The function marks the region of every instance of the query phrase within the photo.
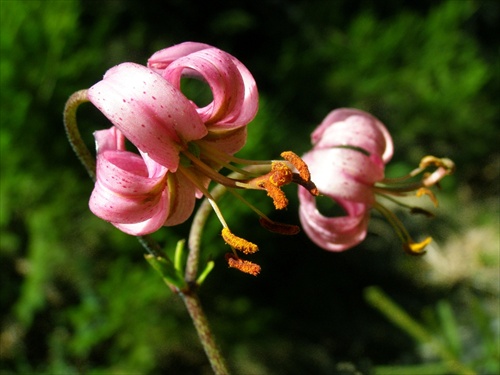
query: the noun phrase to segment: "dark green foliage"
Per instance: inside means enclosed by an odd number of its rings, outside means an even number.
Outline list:
[[[498,47],[500,7],[496,1],[349,1],[215,1],[173,0],[163,2],[117,1],[1,1],[0,45],[1,113],[0,140],[0,284],[1,332],[0,370],[2,374],[162,374],[166,373],[207,374],[210,370],[183,305],[145,261],[140,243],[93,216],[86,205],[93,185],[66,142],[61,114],[67,97],[76,90],[90,87],[113,65],[126,61],[142,63],[156,50],[188,40],[210,43],[237,56],[255,76],[261,95],[260,112],[249,128],[249,141],[239,156],[260,159],[276,158],[281,151],[290,149],[300,154],[309,149],[309,134],[330,110],[347,105],[370,111],[386,123],[395,140],[396,156],[389,173],[409,170],[426,154],[451,157],[457,164],[457,174],[444,184],[443,204],[434,221],[409,218],[411,233],[434,236],[441,246],[429,250],[451,256],[443,264],[431,257],[408,260],[390,229],[375,217],[370,236],[359,248],[335,255],[316,248],[303,233],[291,238],[274,235],[259,227],[255,215],[227,195],[220,205],[234,232],[259,244],[261,251],[252,259],[262,265],[262,274],[256,279],[226,268],[222,254],[229,249],[220,236],[220,225],[214,218],[207,225],[202,258],[215,260],[215,268],[199,292],[216,335],[237,374],[339,374],[370,373],[378,366],[434,363],[436,359],[375,311],[363,300],[363,289],[376,284],[414,316],[424,315],[426,327],[434,327],[456,355],[485,375],[497,371],[498,339],[490,335],[498,331],[499,312],[493,302],[498,298],[498,210],[500,57]],[[243,195],[274,219],[297,224],[295,188],[286,188],[292,204],[285,213],[272,213],[272,203],[260,193],[248,192]],[[107,126],[106,119],[88,104],[79,110],[80,128],[90,146],[93,131]],[[171,253],[190,228],[188,223],[161,231],[155,236]]]

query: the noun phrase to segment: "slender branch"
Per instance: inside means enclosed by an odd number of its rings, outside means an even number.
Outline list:
[[[209,324],[198,297],[195,293],[180,293],[198,334],[200,340],[214,372],[217,375],[227,375],[229,372],[227,365],[213,336],[210,330]]]
[[[76,117],[77,108],[82,104],[89,101],[87,94],[87,90],[80,90],[71,95],[67,101],[64,110],[64,123],[68,139],[74,151],[84,166],[91,178],[95,181],[96,177],[95,170],[96,168],[95,159],[85,144],[78,129]]]

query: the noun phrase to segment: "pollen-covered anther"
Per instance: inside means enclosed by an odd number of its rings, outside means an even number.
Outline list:
[[[279,210],[286,208],[288,205],[288,200],[285,194],[280,187],[288,184],[293,181],[293,173],[289,167],[285,163],[281,162],[272,162],[272,168],[268,175],[268,179],[263,181],[260,185],[263,189],[267,191],[267,195],[272,198],[275,208]]]
[[[260,225],[271,232],[280,234],[285,235],[294,235],[300,232],[300,227],[299,227],[295,225],[276,222],[273,221],[262,217],[258,219],[260,220],[259,221]]]
[[[256,276],[260,273],[261,267],[258,265],[249,261],[240,259],[235,257],[234,254],[229,253],[225,256],[227,261],[230,268],[234,268],[240,270],[240,271],[251,275]]]
[[[288,184],[292,182],[293,178],[293,173],[289,167],[285,163],[281,162],[273,162],[272,165],[269,180],[274,186],[280,187]]]
[[[416,243],[412,241],[407,242],[403,245],[405,252],[411,255],[421,255],[425,254],[425,247],[430,244],[431,240],[432,242],[432,237],[427,237],[427,238],[420,242]]]
[[[254,253],[258,251],[258,246],[255,244],[242,238],[235,235],[226,227],[222,229],[222,236],[225,242],[233,248],[242,252],[245,254],[250,254]]]
[[[430,189],[424,187],[417,189],[416,196],[419,197],[425,195],[429,196],[435,207],[438,207],[438,201],[435,195]]]
[[[291,151],[286,151],[281,153],[281,156],[295,167],[299,173],[300,177],[305,181],[310,181],[310,173],[307,164],[297,155]]]
[[[273,203],[276,209],[279,210],[286,208],[288,205],[288,200],[285,194],[280,188],[269,181],[265,181],[261,186],[263,189],[267,191],[267,195],[273,200]]]
[[[447,173],[450,174],[454,171],[455,167],[455,163],[450,159],[446,158],[438,158],[434,156],[430,155],[426,155],[428,156],[423,157],[420,162],[419,167],[423,169],[432,166],[440,167],[445,169],[449,172]]]
[[[319,196],[319,191],[316,186],[311,180],[311,177],[309,169],[306,163],[298,156],[294,153],[290,151],[286,151],[280,154],[284,159],[293,165],[298,171],[298,176],[295,172],[293,175],[292,181],[302,186],[308,190],[313,196]]]

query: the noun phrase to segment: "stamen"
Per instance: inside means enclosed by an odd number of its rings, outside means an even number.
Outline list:
[[[435,207],[438,207],[438,201],[436,197],[433,192],[430,189],[423,187],[419,189],[418,189],[415,196],[420,197],[424,195],[425,195],[429,196]]]
[[[300,176],[301,175],[293,174],[293,177],[292,182],[296,183],[304,187],[311,195],[315,196],[319,196],[320,193],[316,186],[311,180],[307,181],[303,180]]]
[[[293,173],[292,181],[302,186],[308,190],[313,196],[319,196],[319,191],[311,180],[309,169],[306,163],[298,156],[294,153],[290,151],[286,151],[282,153],[281,152],[281,156],[295,167],[299,173],[299,176]]]
[[[280,187],[283,186],[293,181],[293,173],[289,167],[284,162],[276,161],[272,162],[271,171],[266,174],[247,181],[244,183],[251,188],[265,190],[267,191],[267,195],[272,198],[276,209],[282,209],[286,208],[288,204],[288,200]]]
[[[438,158],[434,156],[425,156],[421,161],[418,168],[415,169],[405,176],[397,178],[384,178],[378,186],[383,186],[383,189],[398,192],[406,192],[417,189],[423,186],[429,187],[437,184],[444,177],[453,173],[455,169],[455,165],[452,160],[445,158]],[[433,166],[437,168],[434,172],[425,174],[420,182],[416,182],[400,186],[399,185],[423,172],[428,168]]]
[[[269,180],[274,186],[280,187],[288,184],[292,181],[293,177],[293,173],[285,163],[277,161],[279,162],[273,162],[272,165]]]
[[[224,227],[221,233],[224,240],[227,244],[236,249],[243,252],[245,254],[250,254],[254,253],[258,251],[258,246],[255,244],[235,235],[226,227]]]
[[[235,163],[245,165],[267,165],[270,167],[272,161],[254,161],[237,158],[229,154],[225,153],[221,151],[209,144],[199,140],[196,142],[198,146],[202,151],[203,156],[209,160],[213,161],[214,163],[230,170],[248,178],[250,177],[254,177],[258,175],[256,172],[242,168],[236,166],[230,163]],[[269,172],[269,168],[265,171],[265,172]]]
[[[196,175],[194,175],[190,169],[180,166],[178,168],[178,173],[181,173],[189,179],[203,194],[207,199],[212,207],[223,227],[227,228],[228,226],[217,204],[214,199],[210,193],[200,182]]]
[[[305,181],[310,181],[310,173],[307,164],[297,155],[291,151],[284,151],[286,152],[282,152],[280,156],[281,156],[295,167],[299,173],[300,177]]]
[[[251,275],[256,276],[260,273],[261,267],[258,265],[249,261],[240,259],[241,258],[236,258],[233,254],[229,253],[227,254],[226,255],[226,259],[230,268],[234,268],[240,270],[240,271]]]
[[[281,223],[273,221],[266,217],[260,217],[259,220],[260,225],[271,232],[280,234],[285,235],[294,235],[300,232],[300,227],[290,224]]]
[[[288,205],[288,199],[287,199],[285,194],[280,188],[276,186],[272,183],[268,181],[266,181],[261,185],[263,189],[267,191],[267,195],[273,200],[274,205],[277,210],[285,209]]]
[[[181,154],[185,156],[193,163],[193,167],[197,168],[201,173],[208,177],[212,180],[217,182],[225,186],[235,187],[239,187],[239,184],[234,180],[222,175],[206,164],[194,155],[184,150]]]
[[[425,253],[424,248],[431,242],[432,238],[428,237],[423,241],[419,243],[415,243],[401,221],[398,218],[395,214],[384,206],[377,202],[375,202],[373,206],[376,209],[386,218],[393,227],[396,233],[400,238],[403,243],[403,249],[408,253],[414,255],[421,255]]]
[[[411,255],[421,255],[425,254],[426,251],[424,250],[427,245],[432,241],[432,237],[427,237],[426,239],[418,243],[411,241],[408,242],[403,245],[405,252]]]
[[[379,194],[379,196],[388,200],[402,207],[407,209],[413,214],[422,214],[426,216],[431,218],[435,216],[433,213],[423,208],[419,207],[411,206],[399,200],[395,199],[390,196],[386,194]]]
[[[439,166],[434,172],[426,174],[423,179],[422,182],[424,186],[431,186],[435,185],[443,178],[448,175],[452,174],[454,170],[454,166],[450,168],[449,166]]]
[[[439,168],[443,168],[449,171],[449,173],[450,173],[454,172],[455,166],[454,162],[451,160],[447,158],[438,158],[432,155],[428,155],[423,158],[422,158],[420,163],[419,166],[422,170],[430,166],[435,166]]]
[[[223,152],[216,148],[211,144],[202,140],[197,140],[196,142],[203,151],[203,155],[207,154],[211,156],[214,155],[219,159],[222,159],[238,164],[251,166],[249,165],[267,165],[271,164],[271,160],[251,160],[239,158],[229,154]]]

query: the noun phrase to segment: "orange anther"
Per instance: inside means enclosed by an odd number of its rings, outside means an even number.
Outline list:
[[[241,251],[245,254],[250,254],[254,253],[258,251],[258,246],[249,241],[246,240],[233,234],[227,227],[222,229],[222,236],[225,242],[231,246],[235,249]]]
[[[436,208],[438,205],[438,201],[435,195],[430,189],[424,187],[417,189],[416,196],[419,197],[420,197],[424,195],[430,196],[429,197]]]
[[[261,267],[258,265],[249,261],[240,259],[241,258],[236,258],[233,254],[229,253],[227,254],[226,255],[226,259],[230,268],[234,268],[240,270],[240,271],[251,275],[256,276],[260,273]]]
[[[293,177],[293,173],[290,169],[285,163],[281,162],[272,162],[272,168],[270,173],[269,180],[275,186],[279,187],[283,186],[292,182]]]
[[[298,171],[301,178],[306,181],[310,181],[310,173],[307,164],[297,155],[291,151],[286,151],[281,153],[281,156],[286,160],[292,164],[297,170]]]
[[[425,254],[425,248],[432,240],[431,236],[426,238],[426,239],[418,243],[416,243],[412,241],[410,241],[404,244],[403,245],[405,252],[406,252],[411,255],[421,255]]]

